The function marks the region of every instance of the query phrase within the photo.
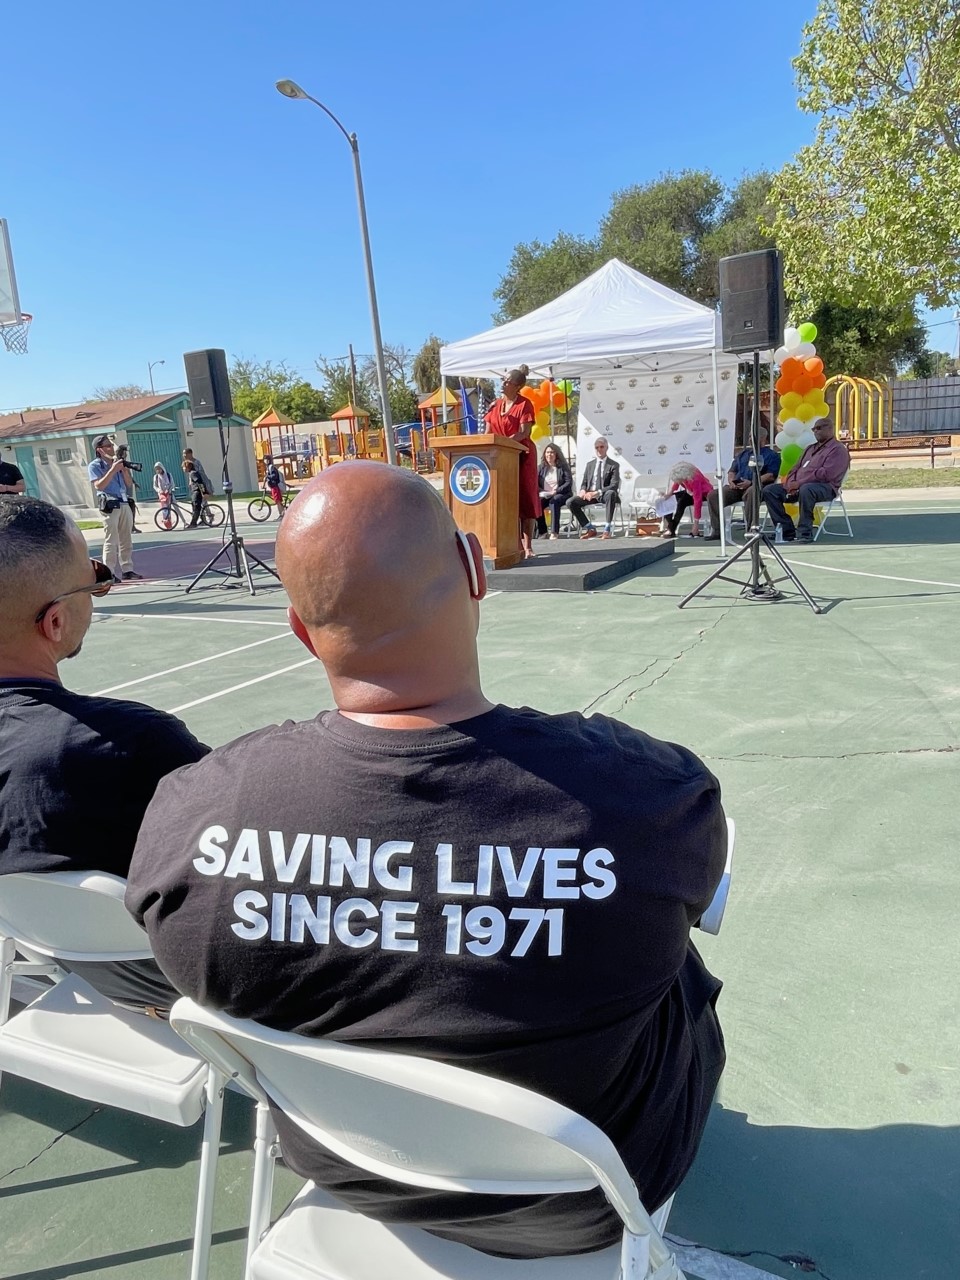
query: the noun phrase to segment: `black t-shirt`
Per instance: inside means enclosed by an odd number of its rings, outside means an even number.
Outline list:
[[[724,1056],[713,1004],[719,988],[689,944],[689,929],[708,903],[722,872],[726,837],[717,781],[692,754],[607,719],[498,707],[481,716],[433,731],[390,731],[365,726],[335,713],[254,732],[161,781],[142,826],[130,872],[127,905],[145,925],[162,968],[179,990],[212,1007],[277,1028],[445,1060],[536,1089],[572,1107],[603,1127],[615,1142],[651,1210],[676,1188],[693,1159]],[[362,1211],[391,1221],[411,1221],[487,1251],[529,1257],[598,1248],[619,1238],[619,1222],[599,1194],[523,1199],[441,1195],[378,1181],[334,1158],[278,1114],[286,1162]]]
[[[142,816],[161,777],[179,766],[199,760],[208,751],[178,719],[142,704],[77,694],[52,681],[37,679],[0,679],[0,873],[99,870],[126,877]]]
[[[9,486],[15,485],[24,479],[22,473],[15,465],[0,461],[0,485]]]

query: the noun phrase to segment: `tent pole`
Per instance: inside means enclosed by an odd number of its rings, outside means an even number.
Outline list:
[[[720,428],[719,424],[720,410],[720,397],[716,346],[711,351],[712,375],[713,383],[715,441],[718,495],[719,501],[718,505],[719,521],[720,547],[721,559],[726,557],[726,546],[723,492],[723,462],[721,456]]]

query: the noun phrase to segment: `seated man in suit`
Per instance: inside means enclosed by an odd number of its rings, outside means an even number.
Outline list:
[[[114,583],[110,569],[90,559],[81,531],[57,507],[31,497],[0,495],[0,873],[99,870],[125,877],[142,817],[160,776],[179,766],[200,759],[207,751],[176,718],[142,704],[72,693],[61,684],[58,664],[78,654],[92,619],[92,597],[105,595]],[[166,1009],[177,996],[152,960],[106,964],[65,963],[109,998],[143,1009]]]
[[[748,445],[738,453],[727,475],[727,482],[722,491],[723,507],[742,501],[745,526],[748,531],[757,524],[757,514],[754,508],[753,470],[752,463],[754,452],[752,446]],[[776,481],[780,465],[780,455],[768,445],[769,435],[767,429],[761,426],[759,430],[760,458],[759,462],[761,487]],[[720,492],[713,488],[707,497],[712,530],[705,540],[720,541]]]
[[[566,504],[581,528],[580,538],[592,538],[597,536],[597,530],[585,513],[584,508],[589,505],[603,503],[605,510],[605,525],[601,538],[608,539],[612,537],[612,526],[619,495],[620,475],[618,463],[608,457],[608,442],[605,437],[598,436],[594,445],[596,457],[586,465],[578,495],[570,498]]]
[[[409,471],[358,461],[326,470],[306,485],[277,533],[277,566],[290,600],[290,625],[325,668],[336,708],[248,735],[162,780],[143,823],[128,880],[127,906],[147,929],[158,961],[177,989],[206,1005],[271,1027],[445,1061],[541,1091],[587,1116],[612,1138],[652,1211],[676,1189],[694,1157],[724,1060],[714,1005],[720,984],[705,969],[689,937],[723,874],[727,837],[717,781],[693,754],[601,715],[553,714],[491,703],[481,691],[476,637],[485,587],[481,544],[458,531],[438,492]],[[620,1222],[599,1191],[549,1197],[497,1197],[414,1190],[346,1165],[275,1110],[285,1163],[360,1211],[390,1222],[409,1222],[494,1255],[532,1257],[597,1250],[620,1239]],[[376,511],[375,521],[349,520],[357,510]]]
[[[835,437],[835,427],[829,416],[813,425],[815,443],[808,446],[796,464],[781,482],[769,484],[763,488],[762,497],[775,524],[782,529],[784,541],[809,542],[813,540],[813,514],[816,503],[827,502],[836,497],[850,464],[850,457],[846,445]],[[799,503],[799,518],[796,526],[784,507],[785,503]]]

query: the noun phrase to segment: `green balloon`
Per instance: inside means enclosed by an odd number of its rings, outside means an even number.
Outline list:
[[[798,444],[792,444],[785,445],[781,452],[781,464],[779,474],[782,477],[789,473],[803,454],[803,448]]]
[[[802,342],[814,342],[818,333],[817,326],[811,322],[807,322],[800,325],[798,331]]]

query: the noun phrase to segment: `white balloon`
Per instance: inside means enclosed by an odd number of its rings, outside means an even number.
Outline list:
[[[816,437],[812,431],[806,428],[795,442],[805,449],[816,442]]]
[[[816,423],[827,416],[826,414],[815,414],[807,420],[806,427],[812,430],[815,423]]]
[[[787,435],[790,439],[796,441],[799,436],[806,430],[806,425],[799,418],[790,418],[783,423],[783,433]]]
[[[802,341],[798,329],[794,327],[787,327],[784,332],[784,346],[791,355],[795,353],[796,348],[801,345]]]
[[[810,342],[801,342],[798,346],[793,349],[791,353],[796,359],[806,359],[816,355],[816,348],[814,344]]]
[[[790,353],[786,346],[779,346],[774,354],[774,361],[779,367],[790,355]]]
[[[776,449],[781,450],[787,445],[793,442],[793,438],[787,434],[783,429],[776,434],[774,441],[774,445]]]

